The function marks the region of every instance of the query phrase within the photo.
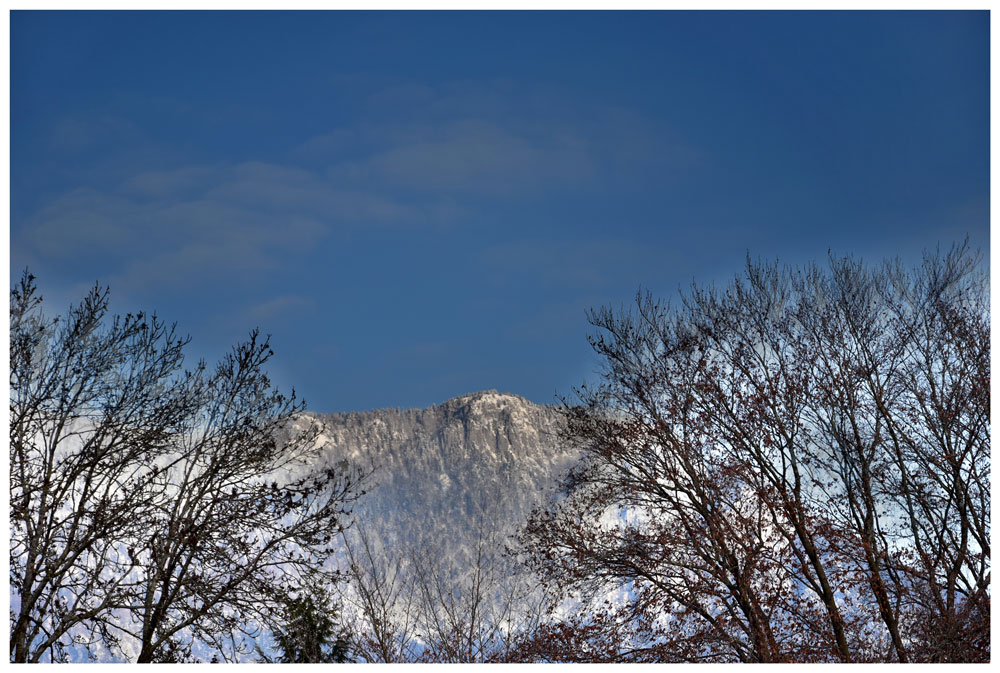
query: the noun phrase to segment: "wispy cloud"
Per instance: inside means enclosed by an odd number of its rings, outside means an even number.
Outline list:
[[[303,162],[326,166],[331,176],[346,182],[374,183],[390,188],[429,192],[458,192],[464,195],[509,198],[560,187],[590,189],[609,182],[642,180],[644,174],[680,173],[702,160],[699,153],[658,125],[618,105],[581,105],[576,101],[542,89],[524,89],[506,81],[481,84],[457,83],[434,87],[406,82],[370,92],[362,106],[371,113],[367,121],[313,137],[296,148],[292,155]]]
[[[49,148],[52,152],[74,154],[88,150],[100,144],[121,144],[138,140],[142,136],[137,126],[129,120],[122,117],[110,115],[101,115],[90,117],[81,117],[77,116],[60,118],[51,128],[48,135]]]
[[[448,200],[406,203],[385,194],[357,188],[339,188],[332,179],[317,172],[260,161],[138,173],[111,190],[75,189],[56,198],[35,213],[14,232],[12,243],[17,257],[30,264],[65,264],[83,259],[100,260],[106,279],[130,287],[174,287],[240,272],[273,268],[287,261],[287,254],[311,249],[329,236],[365,226],[416,226],[463,216],[463,210]]]
[[[595,175],[596,167],[584,143],[565,135],[532,139],[490,121],[466,120],[421,128],[397,145],[358,162],[341,165],[334,168],[332,173],[354,179],[373,180],[400,188],[427,191],[459,191],[493,195],[505,195],[580,182]]]
[[[101,180],[64,192],[18,222],[12,233],[12,249],[20,263],[59,265],[78,260],[83,254],[100,266],[102,279],[132,288],[181,287],[294,264],[294,256],[368,227],[475,226],[478,213],[493,209],[498,200],[515,201],[536,195],[599,190],[613,182],[641,180],[635,167],[690,163],[693,154],[639,117],[617,107],[577,105],[546,90],[525,90],[504,81],[482,84],[456,83],[435,87],[413,82],[379,86],[363,97],[364,119],[316,136],[266,161],[187,163],[174,157],[164,166],[155,144],[125,120],[62,120],[52,134],[53,141],[80,152],[114,133],[136,134],[147,160],[132,158],[133,171],[124,170],[122,157],[113,160],[117,168]],[[589,284],[593,271],[571,263],[550,266],[545,254],[529,248],[509,253],[548,269],[562,269],[567,282]]]
[[[268,322],[288,317],[293,314],[305,313],[315,309],[315,302],[311,298],[288,294],[276,297],[250,307],[247,312],[249,317],[258,322]]]
[[[274,267],[282,253],[309,248],[328,234],[328,224],[306,210],[293,210],[277,216],[245,204],[199,195],[179,200],[164,198],[153,201],[130,198],[120,193],[103,193],[93,190],[77,190],[59,198],[36,214],[14,239],[13,243],[27,260],[50,264],[99,261],[108,280],[129,287],[174,287],[197,283],[234,272]]]

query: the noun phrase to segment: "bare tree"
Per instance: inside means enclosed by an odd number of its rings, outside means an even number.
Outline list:
[[[591,343],[607,364],[602,385],[578,390],[582,405],[566,405],[570,439],[583,447],[589,460],[570,482],[567,496],[548,511],[537,512],[522,536],[533,553],[532,565],[565,592],[594,594],[610,585],[628,584],[631,595],[624,605],[544,629],[526,651],[559,659],[558,644],[591,642],[595,659],[652,660],[988,660],[989,582],[989,358],[986,286],[968,249],[960,245],[948,254],[928,255],[922,267],[908,272],[896,263],[870,268],[850,259],[832,259],[828,271],[748,263],[746,275],[722,291],[694,288],[677,309],[640,295],[636,312],[594,311],[590,321],[602,331]]]
[[[273,351],[254,331],[249,341],[226,356],[205,384],[198,411],[175,444],[171,464],[157,476],[165,497],[151,521],[146,535],[136,546],[141,576],[131,609],[136,623],[141,623],[139,663],[152,660],[158,647],[185,628],[231,660],[248,649],[241,636],[256,636],[269,613],[282,606],[283,597],[307,575],[312,582],[334,582],[334,572],[324,567],[343,524],[346,504],[354,498],[359,476],[340,466],[322,465],[315,442],[318,426],[307,421],[304,428],[291,427],[303,405],[273,390],[263,368]]]
[[[632,598],[624,605],[614,606],[586,601],[570,628],[549,625],[522,648],[527,655],[563,657],[552,645],[562,643],[572,661],[777,661],[787,654],[779,626],[794,616],[779,614],[777,606],[794,598],[775,571],[790,561],[786,542],[770,526],[768,511],[752,498],[744,470],[731,464],[723,452],[709,450],[710,432],[681,390],[658,389],[646,399],[658,399],[658,407],[616,405],[610,414],[598,407],[569,407],[569,428],[589,457],[569,478],[568,493],[553,509],[535,512],[522,533],[522,543],[530,553],[529,564],[567,596],[595,597],[624,586]],[[823,649],[826,637],[800,643],[799,657],[815,657],[814,649]],[[797,617],[815,622],[813,605]],[[670,615],[670,622],[658,623],[659,615]]]
[[[899,283],[890,296],[896,322],[905,326],[912,336],[898,370],[875,367],[876,354],[865,353],[863,371],[866,384],[886,431],[879,453],[889,453],[888,468],[874,476],[880,488],[892,498],[898,528],[893,534],[905,542],[897,564],[910,598],[908,639],[913,643],[914,659],[928,661],[989,660],[990,511],[989,392],[990,370],[988,296],[985,279],[973,272],[973,259],[960,248],[947,256],[927,259],[918,284],[910,288]]]
[[[407,556],[398,550],[389,549],[373,538],[368,525],[362,520],[343,534],[343,547],[346,558],[346,582],[338,586],[341,597],[353,617],[351,627],[357,656],[364,662],[397,663],[412,661],[417,657],[415,640],[416,618],[416,596],[413,576],[407,564]]]
[[[182,656],[195,640],[205,643],[225,659],[233,659],[250,646],[242,637],[258,635],[290,590],[309,578],[331,580],[334,572],[326,567],[349,504],[358,493],[359,475],[343,466],[320,465],[314,426],[298,416],[304,405],[273,390],[263,368],[273,352],[255,331],[209,374],[202,363],[192,372],[181,372],[183,340],[156,318],[129,315],[104,326],[108,291],[97,288],[62,321],[44,319],[32,277],[26,275],[11,297],[11,484],[12,660],[66,659],[68,647],[81,646],[93,657],[103,648],[124,652],[135,643],[138,662]]]
[[[518,636],[535,628],[544,612],[545,596],[518,565],[507,549],[505,532],[492,506],[481,508],[475,528],[475,540],[468,559],[457,558],[433,547],[425,548],[412,555],[417,593],[418,634],[424,646],[420,661],[451,663],[476,663],[507,660]]]
[[[360,660],[374,662],[466,662],[509,661],[523,634],[535,630],[546,613],[547,597],[506,548],[506,539],[496,517],[480,516],[475,530],[476,538],[468,558],[456,552],[454,539],[415,548],[395,547],[376,538],[368,524],[362,520],[344,535],[347,582],[341,586],[343,601],[355,617],[350,626]]]
[[[115,317],[108,326],[102,325],[107,312],[108,291],[95,287],[79,306],[72,307],[64,318],[47,319],[40,313],[41,300],[33,277],[26,272],[11,293],[10,456],[11,540],[10,559],[12,594],[11,659],[18,662],[65,659],[65,645],[87,639],[86,632],[114,637],[112,609],[120,606],[135,563],[124,544],[142,531],[144,522],[157,503],[152,465],[170,449],[170,445],[195,406],[187,393],[193,375],[177,376],[186,339],[177,338],[173,328],[143,314]]]

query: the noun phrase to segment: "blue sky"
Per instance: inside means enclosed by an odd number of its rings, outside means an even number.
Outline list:
[[[666,297],[693,283],[722,282],[739,272],[747,253],[792,263],[824,259],[829,249],[875,259],[894,254],[912,261],[923,249],[965,238],[986,251],[989,232],[989,21],[987,12],[797,12],[389,13],[367,12],[13,12],[11,18],[11,275],[30,265],[53,312],[78,299],[95,280],[111,285],[114,311],[154,310],[193,337],[191,356],[213,360],[256,326],[273,335],[275,381],[304,395],[314,411],[424,406],[475,390],[495,388],[547,403],[582,382],[597,366],[586,342],[586,307],[630,302],[640,285]]]

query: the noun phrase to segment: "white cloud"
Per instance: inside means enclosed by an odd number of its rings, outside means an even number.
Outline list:
[[[580,106],[547,90],[524,90],[511,82],[484,84],[455,83],[436,87],[399,81],[370,92],[362,104],[364,120],[320,135],[289,151],[290,160],[188,164],[169,158],[174,168],[148,170],[149,165],[169,160],[146,141],[139,159],[127,153],[129,165],[144,167],[131,173],[119,166],[114,174],[127,176],[112,187],[69,190],[17,224],[11,234],[14,258],[43,270],[46,264],[73,264],[84,255],[101,269],[102,280],[137,287],[173,286],[291,264],[291,257],[362,227],[410,227],[472,224],[491,201],[525,198],[544,193],[603,189],[613,182],[658,178],[666,164],[684,165],[695,156],[638,116],[613,106]],[[125,122],[65,120],[52,137],[66,145],[84,147],[94,138],[135,131]],[[547,265],[549,259],[566,255],[558,250],[544,252],[543,267],[553,269],[547,281],[592,285],[593,267],[577,272],[578,263]],[[525,259],[539,256],[531,249],[512,252]]]
[[[88,150],[99,144],[118,143],[125,141],[135,141],[140,135],[137,126],[124,118],[108,115],[89,118],[79,117],[63,117],[54,124],[49,133],[48,140],[51,149],[57,152],[73,154]]]
[[[363,122],[335,129],[305,141],[292,154],[305,163],[325,166],[332,177],[350,184],[376,184],[386,188],[428,193],[456,193],[472,196],[509,198],[555,188],[594,189],[610,182],[653,180],[685,170],[701,159],[697,152],[656,124],[620,106],[611,104],[584,105],[546,89],[525,89],[509,82],[499,81],[486,84],[455,83],[434,87],[411,83],[397,83],[369,93],[360,105],[367,113]]]
[[[295,295],[282,295],[250,307],[247,314],[254,320],[260,322],[266,322],[288,317],[289,315],[315,309],[315,303],[312,299]]]
[[[406,203],[370,190],[339,187],[330,177],[295,167],[258,162],[209,166],[190,166],[168,171],[146,172],[133,176],[112,190],[78,189],[62,195],[37,212],[13,232],[12,243],[18,258],[34,266],[99,260],[104,270],[102,279],[129,287],[173,287],[244,272],[274,268],[288,261],[287,256],[312,249],[327,237],[361,226],[409,226],[446,221],[463,215],[463,209],[450,201]]]
[[[492,122],[479,120],[465,120],[422,129],[408,140],[359,162],[342,166],[334,172],[354,178],[372,179],[400,187],[428,191],[468,191],[489,194],[519,192],[578,182],[593,176],[595,172],[594,162],[580,143],[566,142],[559,136],[532,140]]]

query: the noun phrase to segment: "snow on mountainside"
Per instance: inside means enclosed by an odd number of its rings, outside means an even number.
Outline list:
[[[559,478],[576,459],[576,453],[565,448],[557,437],[563,420],[553,407],[538,405],[516,395],[491,390],[457,397],[425,409],[384,409],[375,411],[312,415],[324,425],[321,440],[328,462],[335,463],[345,459],[359,466],[374,465],[373,486],[355,508],[355,518],[389,544],[411,546],[450,541],[450,546],[467,548],[482,516],[494,518],[507,533],[521,522],[531,509],[550,495]]]

